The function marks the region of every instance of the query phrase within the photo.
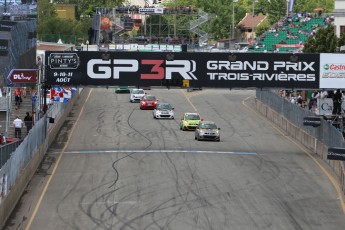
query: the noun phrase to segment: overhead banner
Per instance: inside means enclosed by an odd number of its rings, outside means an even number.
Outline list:
[[[179,53],[157,52],[144,53],[138,52],[57,52],[47,51],[45,55],[46,59],[45,75],[47,85],[75,86],[79,85],[100,86],[161,86],[168,83],[172,85],[182,84],[183,80],[189,80],[189,87],[242,88],[291,88],[315,89],[319,88],[319,54],[300,54],[296,55],[275,53],[237,53],[233,55],[226,53]]]
[[[320,88],[327,89],[331,89],[344,88],[345,82],[345,63],[344,54],[323,53],[325,54],[320,54]]]

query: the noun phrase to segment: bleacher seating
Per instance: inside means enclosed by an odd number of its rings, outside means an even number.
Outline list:
[[[276,47],[277,44],[287,44],[293,47],[283,47],[279,48],[279,52],[288,52],[295,51],[299,49],[298,45],[303,45],[310,35],[316,32],[318,28],[327,26],[327,22],[329,22],[329,17],[312,17],[308,14],[297,14],[291,17],[287,17],[277,23],[259,39],[257,43],[264,44],[264,47],[255,47],[253,52],[261,52],[265,51],[270,52],[277,52],[278,50]]]

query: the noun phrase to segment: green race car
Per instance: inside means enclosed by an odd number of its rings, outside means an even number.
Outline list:
[[[115,88],[115,93],[120,94],[129,94],[130,93],[130,89],[127,87],[119,87]]]
[[[195,130],[199,124],[201,120],[200,115],[197,113],[184,113],[183,118],[181,120],[180,126],[180,130]]]

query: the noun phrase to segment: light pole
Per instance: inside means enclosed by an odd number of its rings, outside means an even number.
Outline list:
[[[177,32],[176,25],[177,27],[176,19],[177,21],[176,16],[177,12],[175,11],[177,11],[177,7],[176,0],[174,2],[175,9],[174,12],[174,40],[177,36]]]
[[[234,26],[235,22],[234,23],[235,20],[235,16],[234,7],[234,3],[238,1],[239,0],[232,0],[232,39],[234,39],[235,28],[234,30],[235,24]]]
[[[89,40],[86,41],[87,50],[88,52]]]
[[[254,27],[255,21],[254,16],[255,18],[254,13],[255,13],[254,10],[254,4],[255,0],[252,0],[252,36],[250,37],[254,38]]]

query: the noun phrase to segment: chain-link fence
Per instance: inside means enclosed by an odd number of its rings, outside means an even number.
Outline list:
[[[303,123],[304,117],[311,116],[315,116],[315,114],[307,109],[299,107],[272,90],[256,90],[256,97],[265,104],[277,112],[284,116],[288,120],[296,126],[302,129],[309,134],[315,138],[319,140],[329,147],[334,147],[341,148],[345,146],[345,144],[342,132],[339,130],[329,122],[321,118],[321,126],[317,127],[304,126]]]

